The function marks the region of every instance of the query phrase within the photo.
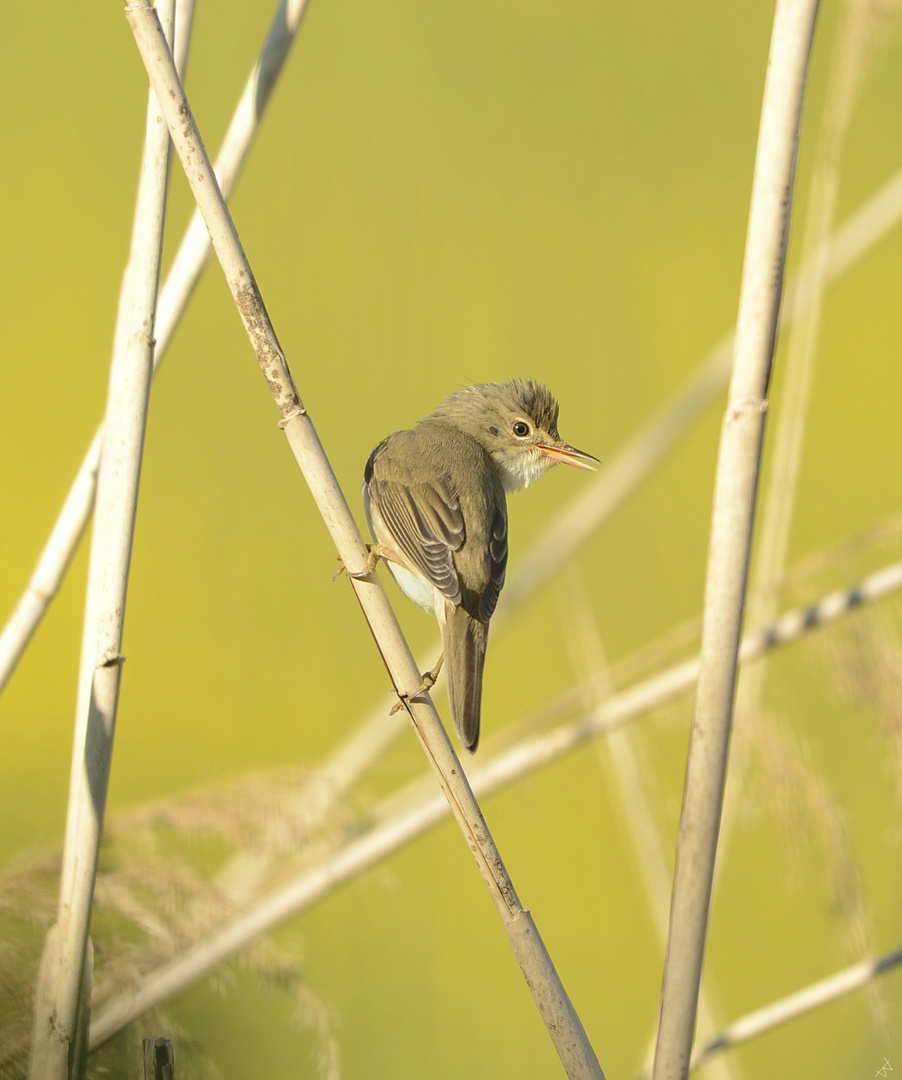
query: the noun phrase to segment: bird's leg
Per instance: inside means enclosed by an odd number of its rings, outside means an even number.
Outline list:
[[[443,666],[444,660],[444,653],[442,653],[433,669],[425,673],[423,677],[424,684],[423,689],[431,689],[435,684]]]
[[[421,683],[413,695],[399,694],[400,699],[390,711],[390,715],[394,715],[404,706],[407,701],[415,700],[423,694],[433,688],[441,671],[444,661],[444,654],[442,653],[433,669],[423,674]]]
[[[368,554],[364,569],[356,572],[348,571],[343,561],[332,577],[333,582],[343,574],[355,579],[362,579],[373,573],[380,559],[383,558],[404,565],[399,556],[389,548],[380,543],[366,545]]]

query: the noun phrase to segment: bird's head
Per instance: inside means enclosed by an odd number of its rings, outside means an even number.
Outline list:
[[[432,414],[436,418],[455,425],[478,441],[498,465],[505,488],[512,492],[531,484],[557,463],[593,471],[600,462],[594,456],[568,445],[559,435],[557,427],[559,403],[542,383],[518,379],[503,383],[475,384],[453,394]]]

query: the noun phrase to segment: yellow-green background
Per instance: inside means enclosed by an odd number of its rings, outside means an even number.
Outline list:
[[[607,460],[677,389],[735,317],[757,124],[772,14],[771,4],[477,0],[314,0],[232,205],[236,222],[302,395],[356,512],[362,466],[372,445],[466,383],[523,375],[546,380],[561,400],[563,436]],[[276,424],[277,417],[216,265],[208,268],[152,393],[124,649],[127,654],[110,797],[111,810],[245,772],[321,759],[385,690],[386,679],[346,582],[331,584],[335,554]],[[102,412],[119,283],[127,250],[145,108],[145,78],[119,3],[5,5],[0,39],[2,360],[0,382],[0,618],[13,609]],[[308,979],[335,1006],[347,1078],[550,1077],[560,1070],[463,841],[448,824],[388,861],[389,874],[350,884],[291,926],[304,936]],[[661,959],[638,874],[593,748],[487,801],[486,812],[525,903],[531,907],[610,1078],[629,1077],[640,1067],[657,1009]],[[897,510],[902,495],[899,336],[902,239],[897,231],[829,293],[790,558],[818,550]],[[579,559],[610,658],[621,658],[700,609],[719,414],[715,406]],[[708,951],[725,1021],[849,963],[817,856],[788,874],[784,842],[765,814],[743,821],[726,863]],[[0,703],[0,856],[61,842],[86,566],[85,547]],[[776,661],[768,700],[802,733],[846,808],[880,951],[900,942],[899,803],[871,713],[842,704],[810,649]],[[205,984],[181,996],[173,1011],[231,1079],[313,1076],[312,1036],[291,1025],[291,1003],[245,977],[222,998]],[[887,1059],[902,1069],[898,976],[887,977],[888,1027],[875,1026],[860,994],[737,1052],[744,1076],[867,1077]],[[546,588],[491,645],[483,720],[489,735],[572,679],[559,605]],[[187,86],[207,147],[216,148],[271,16],[267,3],[199,2]],[[885,39],[852,124],[838,203],[842,219],[902,162],[899,33]],[[512,565],[551,516],[590,481],[561,469],[511,503]],[[798,214],[804,213],[811,157],[838,20],[837,4],[825,3],[817,35],[799,173]],[[660,780],[671,839],[678,811],[688,711],[660,725]],[[371,792],[389,791],[419,760],[409,734],[367,781]],[[179,167],[174,168],[167,264],[191,206]],[[415,647],[435,639],[430,620],[398,604]]]

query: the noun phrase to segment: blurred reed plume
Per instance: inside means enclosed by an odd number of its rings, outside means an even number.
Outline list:
[[[319,824],[316,838],[304,827],[306,771],[293,768],[253,775],[111,816],[105,835],[97,883],[92,935],[98,962],[95,997],[101,1002],[141,982],[147,973],[197,943],[236,912],[235,890],[255,896],[253,865],[258,857],[273,861],[301,851],[310,859],[325,846],[334,846],[348,830],[338,819]],[[20,856],[0,874],[0,917],[5,933],[0,949],[0,1079],[20,1078],[26,1070],[32,1034],[34,985],[43,937],[55,919],[60,860],[57,854],[33,852]],[[333,1009],[304,980],[302,943],[281,937],[279,943],[269,936],[260,938],[233,964],[219,969],[212,978],[224,993],[242,971],[250,972],[264,988],[294,1000],[297,1024],[314,1031],[318,1048],[318,1075],[333,1080],[340,1075]],[[165,1032],[177,1043],[179,1076],[218,1079],[214,1047],[208,1053],[158,1007],[96,1049],[90,1058],[89,1076],[133,1077],[143,1036]]]

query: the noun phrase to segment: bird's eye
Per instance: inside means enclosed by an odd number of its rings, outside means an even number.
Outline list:
[[[512,426],[512,430],[515,435],[519,437],[526,437],[530,432],[530,426],[525,422],[521,420],[515,422]]]

